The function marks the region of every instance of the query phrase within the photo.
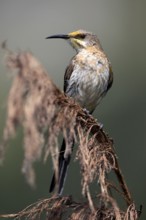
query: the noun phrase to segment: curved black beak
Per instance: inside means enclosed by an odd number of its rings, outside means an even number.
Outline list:
[[[69,39],[69,35],[65,34],[59,34],[57,35],[52,35],[45,38],[46,39],[60,38],[63,39]]]

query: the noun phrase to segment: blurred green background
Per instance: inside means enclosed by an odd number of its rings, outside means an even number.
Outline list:
[[[106,97],[99,106],[94,114],[95,117],[104,124],[104,128],[114,140],[116,150],[121,167],[126,180],[133,197],[138,207],[142,203],[144,207],[141,219],[146,219],[146,143],[145,139],[146,135],[146,53],[146,1],[142,0],[138,1],[134,0],[83,0],[75,1],[64,0],[60,1],[54,0],[0,0],[0,42],[7,40],[9,48],[15,51],[22,50],[29,50],[36,56],[47,70],[58,87],[62,89],[64,71],[75,51],[63,40],[44,40],[48,35],[60,33],[67,33],[81,28],[96,33],[111,61],[114,73],[114,83],[112,88]],[[16,212],[39,199],[49,196],[49,186],[52,170],[50,166],[50,162],[46,164],[42,162],[35,164],[37,176],[36,180],[37,186],[34,191],[27,185],[23,175],[21,173],[21,168],[23,156],[23,132],[20,130],[15,138],[9,142],[9,148],[7,149],[6,158],[2,167],[0,167],[0,213],[7,213]],[[6,102],[11,84],[11,78],[7,70],[4,65],[4,53],[1,48],[0,53],[0,137],[2,137],[2,132],[4,127],[6,116]],[[76,199],[81,199],[78,164],[72,162],[68,176],[64,194],[73,194]]]

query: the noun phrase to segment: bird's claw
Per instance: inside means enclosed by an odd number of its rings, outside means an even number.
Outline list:
[[[91,116],[90,112],[85,108],[83,108],[83,111],[87,114]]]
[[[101,130],[103,128],[103,124],[99,122],[98,121],[98,125]]]

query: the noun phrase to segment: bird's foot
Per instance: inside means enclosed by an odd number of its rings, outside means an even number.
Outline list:
[[[90,111],[85,108],[83,108],[83,111],[87,114],[91,116],[90,112],[88,112]]]
[[[103,124],[99,122],[98,121],[99,128],[102,129],[103,128]]]
[[[91,116],[92,114],[85,108],[83,108],[83,110],[87,115]],[[98,121],[96,118],[95,120],[98,124],[100,129],[104,128],[103,127],[103,124],[99,122]]]

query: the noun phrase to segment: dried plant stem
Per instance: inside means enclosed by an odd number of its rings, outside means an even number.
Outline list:
[[[81,169],[82,179],[82,194],[87,197],[86,202],[81,203],[74,202],[71,197],[53,197],[39,201],[16,214],[4,215],[0,215],[0,217],[7,218],[14,218],[19,219],[24,217],[31,220],[36,219],[41,219],[41,214],[45,212],[46,219],[63,219],[64,214],[69,220],[84,219],[89,219],[94,220],[98,219],[109,220],[113,219],[122,220],[134,220],[138,219],[138,214],[127,186],[119,166],[112,139],[106,134],[95,119],[81,108],[74,100],[64,95],[54,84],[49,78],[46,72],[32,54],[27,52],[21,52],[17,54],[8,51],[7,65],[12,70],[17,72],[9,94],[7,119],[3,137],[3,143],[0,147],[0,160],[4,159],[6,144],[10,137],[16,133],[18,125],[22,126],[24,130],[24,160],[22,170],[29,184],[34,187],[35,181],[35,172],[33,166],[34,162],[42,158],[46,161],[51,153],[53,163],[56,173],[56,178],[58,175],[58,138],[61,133],[64,137],[66,142],[66,152],[71,154],[70,142],[73,137],[78,146],[76,157],[79,161]],[[127,204],[127,211],[121,211],[116,200],[111,196],[110,191],[111,187],[122,196]],[[93,196],[100,199],[99,204],[92,199],[90,191],[90,184],[95,181],[99,183],[100,193]],[[109,184],[107,177],[109,172],[115,172],[119,183],[117,190],[114,184]]]

